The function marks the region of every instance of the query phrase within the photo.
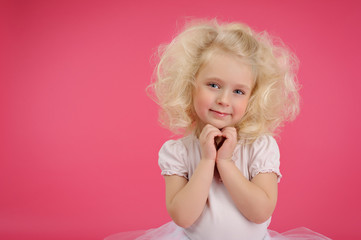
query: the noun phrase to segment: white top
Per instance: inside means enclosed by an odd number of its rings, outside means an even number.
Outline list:
[[[240,212],[235,205],[223,183],[214,176],[210,189],[207,202],[201,215],[192,226],[184,230],[187,236],[193,240],[218,240],[222,239],[233,240],[250,239],[254,240],[258,239],[262,239],[266,236],[267,228],[270,224],[271,218],[262,224],[258,224],[248,221]],[[279,181],[281,177],[279,169],[279,149],[274,137],[265,135],[258,138],[254,143],[247,145],[238,144],[235,149],[232,159],[235,164],[246,178],[250,180],[259,173],[272,172],[276,173]],[[193,134],[177,140],[168,140],[162,147],[159,152],[159,165],[162,171],[162,175],[178,175],[190,179],[194,172],[200,160],[201,155],[199,141]]]

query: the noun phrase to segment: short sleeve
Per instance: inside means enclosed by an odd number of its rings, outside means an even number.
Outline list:
[[[159,152],[159,158],[158,163],[161,170],[161,174],[164,175],[176,175],[187,178],[188,180],[188,170],[184,160],[186,155],[186,150],[184,144],[179,140],[170,140],[166,142],[165,142],[163,146],[161,148]]]
[[[251,179],[260,173],[265,173],[274,172],[278,177],[278,183],[282,176],[279,169],[280,167],[280,155],[278,146],[276,140],[271,136],[266,135],[258,138],[251,146],[250,153],[251,158],[249,164],[249,170]]]

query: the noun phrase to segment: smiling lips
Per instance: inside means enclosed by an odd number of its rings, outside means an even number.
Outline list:
[[[225,117],[231,115],[230,113],[225,113],[210,109],[210,111],[216,115],[217,116],[221,117]]]

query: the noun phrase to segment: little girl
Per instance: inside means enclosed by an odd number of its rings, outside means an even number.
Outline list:
[[[279,234],[268,229],[277,200],[277,185],[281,178],[278,145],[272,136],[285,121],[294,119],[299,111],[299,98],[295,72],[297,65],[297,60],[279,40],[276,45],[267,33],[256,33],[245,25],[237,23],[219,24],[214,20],[190,25],[169,44],[161,48],[160,62],[157,67],[157,80],[151,85],[161,109],[161,120],[164,125],[174,132],[182,131],[184,138],[167,141],[159,151],[159,165],[164,176],[166,187],[166,207],[173,221],[158,228],[142,232],[120,233],[106,239],[159,239],[224,240],[291,239],[296,236],[300,239],[329,239],[306,228],[293,230],[287,233]],[[132,233],[137,235],[129,238]]]

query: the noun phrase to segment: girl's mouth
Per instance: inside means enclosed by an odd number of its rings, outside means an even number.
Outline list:
[[[223,117],[230,115],[229,113],[220,112],[215,110],[210,109],[210,111],[218,116]]]

